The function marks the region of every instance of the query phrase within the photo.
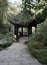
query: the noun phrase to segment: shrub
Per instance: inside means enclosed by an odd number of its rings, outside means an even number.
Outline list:
[[[46,18],[45,22],[38,25],[37,32],[33,34],[29,37],[28,41],[25,42],[25,45],[26,43],[32,55],[38,59],[39,61],[40,62],[47,65],[47,20]]]
[[[39,62],[44,63],[42,64],[47,64],[47,49],[39,49],[41,50],[35,49],[33,48],[31,52],[31,54],[39,60]]]
[[[10,46],[14,41],[15,43],[15,40],[12,35],[12,33],[8,33],[5,35],[6,34],[2,35],[4,34],[0,34],[1,38],[0,36],[0,50]]]
[[[0,42],[0,49],[6,48],[7,47],[11,45],[12,43],[12,41],[11,41],[6,38],[5,39],[1,39]],[[9,39],[10,39],[10,38],[9,37]]]
[[[0,33],[5,34],[9,33],[11,30],[11,26],[8,24],[3,24],[1,28],[0,29]]]

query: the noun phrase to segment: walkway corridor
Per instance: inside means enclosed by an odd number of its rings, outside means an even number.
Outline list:
[[[13,43],[11,46],[4,50],[0,51],[0,65],[41,65],[35,58],[31,56],[28,50],[28,48],[24,43],[27,38],[25,37],[24,37],[20,39],[18,43]]]

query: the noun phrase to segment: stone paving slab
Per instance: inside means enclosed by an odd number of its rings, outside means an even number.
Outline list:
[[[28,47],[24,44],[25,40],[29,39],[25,37],[21,38],[19,41],[19,43],[13,43],[11,46],[4,50],[0,51],[0,65],[41,65],[36,59],[29,54]]]

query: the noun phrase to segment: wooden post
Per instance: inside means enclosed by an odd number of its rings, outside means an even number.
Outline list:
[[[19,38],[18,35],[18,25],[14,25],[14,33],[16,36],[16,37],[17,42]]]
[[[28,37],[31,33],[32,35],[32,26],[28,26]]]
[[[37,24],[35,27],[35,32],[37,32]]]
[[[22,37],[23,35],[23,26],[22,28]]]
[[[14,24],[14,35],[16,35],[16,26]]]
[[[18,27],[17,25],[17,30],[16,37],[17,41],[19,41],[18,32]]]

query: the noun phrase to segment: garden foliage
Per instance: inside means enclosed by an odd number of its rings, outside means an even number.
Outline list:
[[[24,42],[27,44],[32,55],[38,59],[41,63],[46,64],[47,64],[47,20],[46,18],[45,22],[42,23],[37,26],[37,32],[32,34],[29,38],[28,41]]]

